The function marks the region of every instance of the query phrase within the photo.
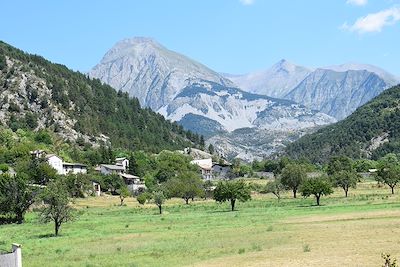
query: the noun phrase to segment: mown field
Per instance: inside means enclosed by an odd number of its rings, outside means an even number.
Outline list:
[[[53,237],[53,224],[44,225],[39,223],[35,212],[28,213],[25,225],[0,225],[0,250],[8,250],[14,241],[23,245],[23,266],[199,266],[382,266],[381,253],[386,252],[400,260],[400,194],[391,195],[388,187],[378,188],[375,182],[361,183],[345,200],[342,190],[337,189],[333,195],[322,198],[320,207],[314,206],[314,198],[291,199],[289,193],[279,202],[272,195],[254,195],[252,202],[238,203],[236,212],[229,212],[229,203],[218,204],[211,200],[195,202],[185,206],[182,200],[176,199],[168,201],[163,215],[158,215],[158,210],[152,203],[140,207],[134,198],[127,199],[127,205],[120,207],[118,197],[105,197],[76,200],[75,205],[81,214],[75,221],[63,224],[60,237]]]

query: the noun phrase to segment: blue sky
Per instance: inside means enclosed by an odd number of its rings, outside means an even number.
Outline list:
[[[127,37],[140,36],[153,37],[168,48],[186,55],[218,71],[232,73],[243,73],[266,68],[283,58],[301,65],[312,67],[353,62],[374,64],[388,70],[396,75],[400,75],[400,0],[205,0],[122,0],[118,1],[86,0],[77,0],[61,1],[47,0],[27,1],[14,0],[2,2],[2,26],[0,30],[0,39],[28,52],[39,54],[52,61],[64,64],[75,70],[86,71],[98,63],[106,51],[116,42]]]

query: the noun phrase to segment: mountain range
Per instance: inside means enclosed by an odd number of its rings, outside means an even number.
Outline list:
[[[222,132],[230,132],[237,129],[247,127],[255,127],[263,129],[283,129],[292,130],[329,124],[336,120],[331,117],[294,102],[246,92],[238,88],[233,82],[207,67],[173,51],[167,49],[153,39],[145,38],[133,38],[120,41],[106,53],[102,60],[88,73],[92,77],[97,78],[119,90],[127,92],[132,96],[137,97],[142,105],[149,107],[163,115],[168,119],[178,122],[187,128],[209,136]]]
[[[215,144],[217,149],[232,156],[245,154],[263,157],[272,153],[306,133],[345,118],[357,108],[382,92],[389,87],[397,83],[398,79],[385,71],[374,66],[358,64],[347,64],[313,69],[296,65],[286,60],[282,60],[267,70],[243,75],[235,75],[219,73],[185,56],[166,48],[151,38],[136,37],[118,42],[107,52],[99,63],[88,73],[92,77],[97,78],[113,87],[139,99],[141,104],[158,112],[170,120],[175,121],[187,128],[207,136],[209,143]],[[259,141],[271,142],[272,138],[274,145],[260,152]],[[252,144],[245,139],[250,131],[261,140]]]
[[[398,83],[400,80],[393,75],[377,67],[371,65],[351,63],[334,66],[330,66],[313,69],[296,65],[285,60],[281,60],[266,71],[260,71],[243,75],[235,75],[225,74],[225,77],[229,78],[242,89],[251,92],[290,100],[304,105],[309,108],[321,111],[340,120],[348,116],[357,108],[379,94],[386,89]]]

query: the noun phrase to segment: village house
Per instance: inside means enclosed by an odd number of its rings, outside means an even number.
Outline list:
[[[128,188],[128,190],[134,194],[137,194],[145,191],[146,187],[144,183],[140,178],[140,177],[134,175],[123,173],[125,174],[121,174],[121,176],[124,180],[124,181]]]
[[[48,154],[50,155],[46,155],[45,158],[47,162],[51,167],[57,171],[57,174],[63,175],[64,173],[63,166],[63,162],[61,158],[54,154]]]
[[[126,157],[122,157],[120,158],[116,158],[115,161],[115,165],[119,166],[123,166],[126,172],[127,168],[128,170],[129,165],[129,161]]]
[[[120,158],[116,158],[115,160],[115,164],[101,164],[97,167],[94,169],[100,172],[101,174],[106,175],[115,174],[121,176],[124,180],[124,181],[128,188],[128,190],[134,194],[144,191],[146,187],[143,181],[137,176],[126,173],[128,169],[129,165],[129,161],[126,157],[122,157]]]
[[[99,169],[100,173],[104,175],[117,174],[119,175],[124,173],[126,171],[124,167],[122,166],[110,164],[101,164]]]
[[[210,158],[206,159],[193,160],[189,163],[199,166],[203,180],[212,180],[213,176],[212,169],[213,163],[212,165],[212,160],[213,159]]]
[[[64,162],[63,164],[63,168],[64,174],[70,174],[68,173],[76,174],[81,173],[86,174],[87,172],[87,166],[83,164],[77,163],[68,163]]]
[[[45,159],[48,164],[57,171],[57,174],[62,175],[66,175],[70,173],[74,174],[83,173],[83,174],[87,173],[87,165],[79,163],[71,163],[63,162],[62,158],[54,154],[46,154],[46,152],[42,150],[35,150],[30,152],[31,156],[38,159],[41,158]]]

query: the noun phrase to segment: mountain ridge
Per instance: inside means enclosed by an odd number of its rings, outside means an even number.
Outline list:
[[[259,114],[263,114],[272,105],[279,105],[288,109],[300,109],[309,116],[317,113],[302,106],[289,101],[272,98],[243,91],[235,86],[233,82],[205,66],[183,55],[167,49],[152,39],[144,38],[130,38],[116,43],[105,55],[99,64],[94,67],[90,73],[91,77],[98,78],[116,88],[127,92],[131,95],[137,97],[145,105],[160,113],[170,120],[179,122],[187,113],[199,119],[202,115],[206,120],[211,119],[217,123],[218,132],[221,125],[227,132],[244,127],[260,127],[262,120],[257,121]],[[315,125],[330,123],[335,120],[327,117],[319,116],[315,118],[324,119]],[[292,114],[287,110],[286,114],[291,118]],[[282,66],[287,66],[287,62],[281,62]]]
[[[15,130],[25,128],[33,130],[48,129],[54,131],[66,141],[77,142],[81,139],[86,143],[92,145],[103,143],[127,149],[141,149],[153,152],[158,152],[164,149],[176,149],[200,143],[200,137],[184,130],[181,126],[167,121],[161,115],[150,110],[141,108],[138,99],[129,97],[127,93],[119,92],[95,79],[91,79],[81,73],[72,71],[60,64],[55,64],[37,55],[31,55],[0,41],[0,126]]]
[[[378,67],[369,64],[347,63],[340,65],[333,65],[312,69],[296,65],[285,60],[281,60],[267,70],[255,72],[243,75],[234,75],[224,74],[243,89],[253,92],[256,90],[252,87],[255,83],[257,88],[261,88],[263,94],[273,96],[279,96],[280,98],[289,99],[313,109],[317,109],[340,120],[351,114],[355,109],[383,91],[399,82],[398,78],[384,70]],[[375,83],[365,83],[368,77],[358,78],[363,71],[373,73],[376,77]],[[327,97],[322,97],[319,92],[325,88],[335,88],[334,93]],[[349,73],[354,74],[351,78],[357,81],[350,86],[345,87],[348,80]],[[357,88],[358,97],[347,97],[354,93],[353,88]],[[315,78],[323,72],[327,75],[319,78],[323,80]],[[278,71],[285,68],[284,76]],[[339,80],[337,73],[342,73],[342,78]],[[345,106],[344,110],[337,107],[341,105]],[[315,98],[314,95],[319,95],[323,98]],[[269,81],[275,81],[274,85]],[[346,94],[347,98],[342,97]],[[339,103],[335,100],[340,99]]]

